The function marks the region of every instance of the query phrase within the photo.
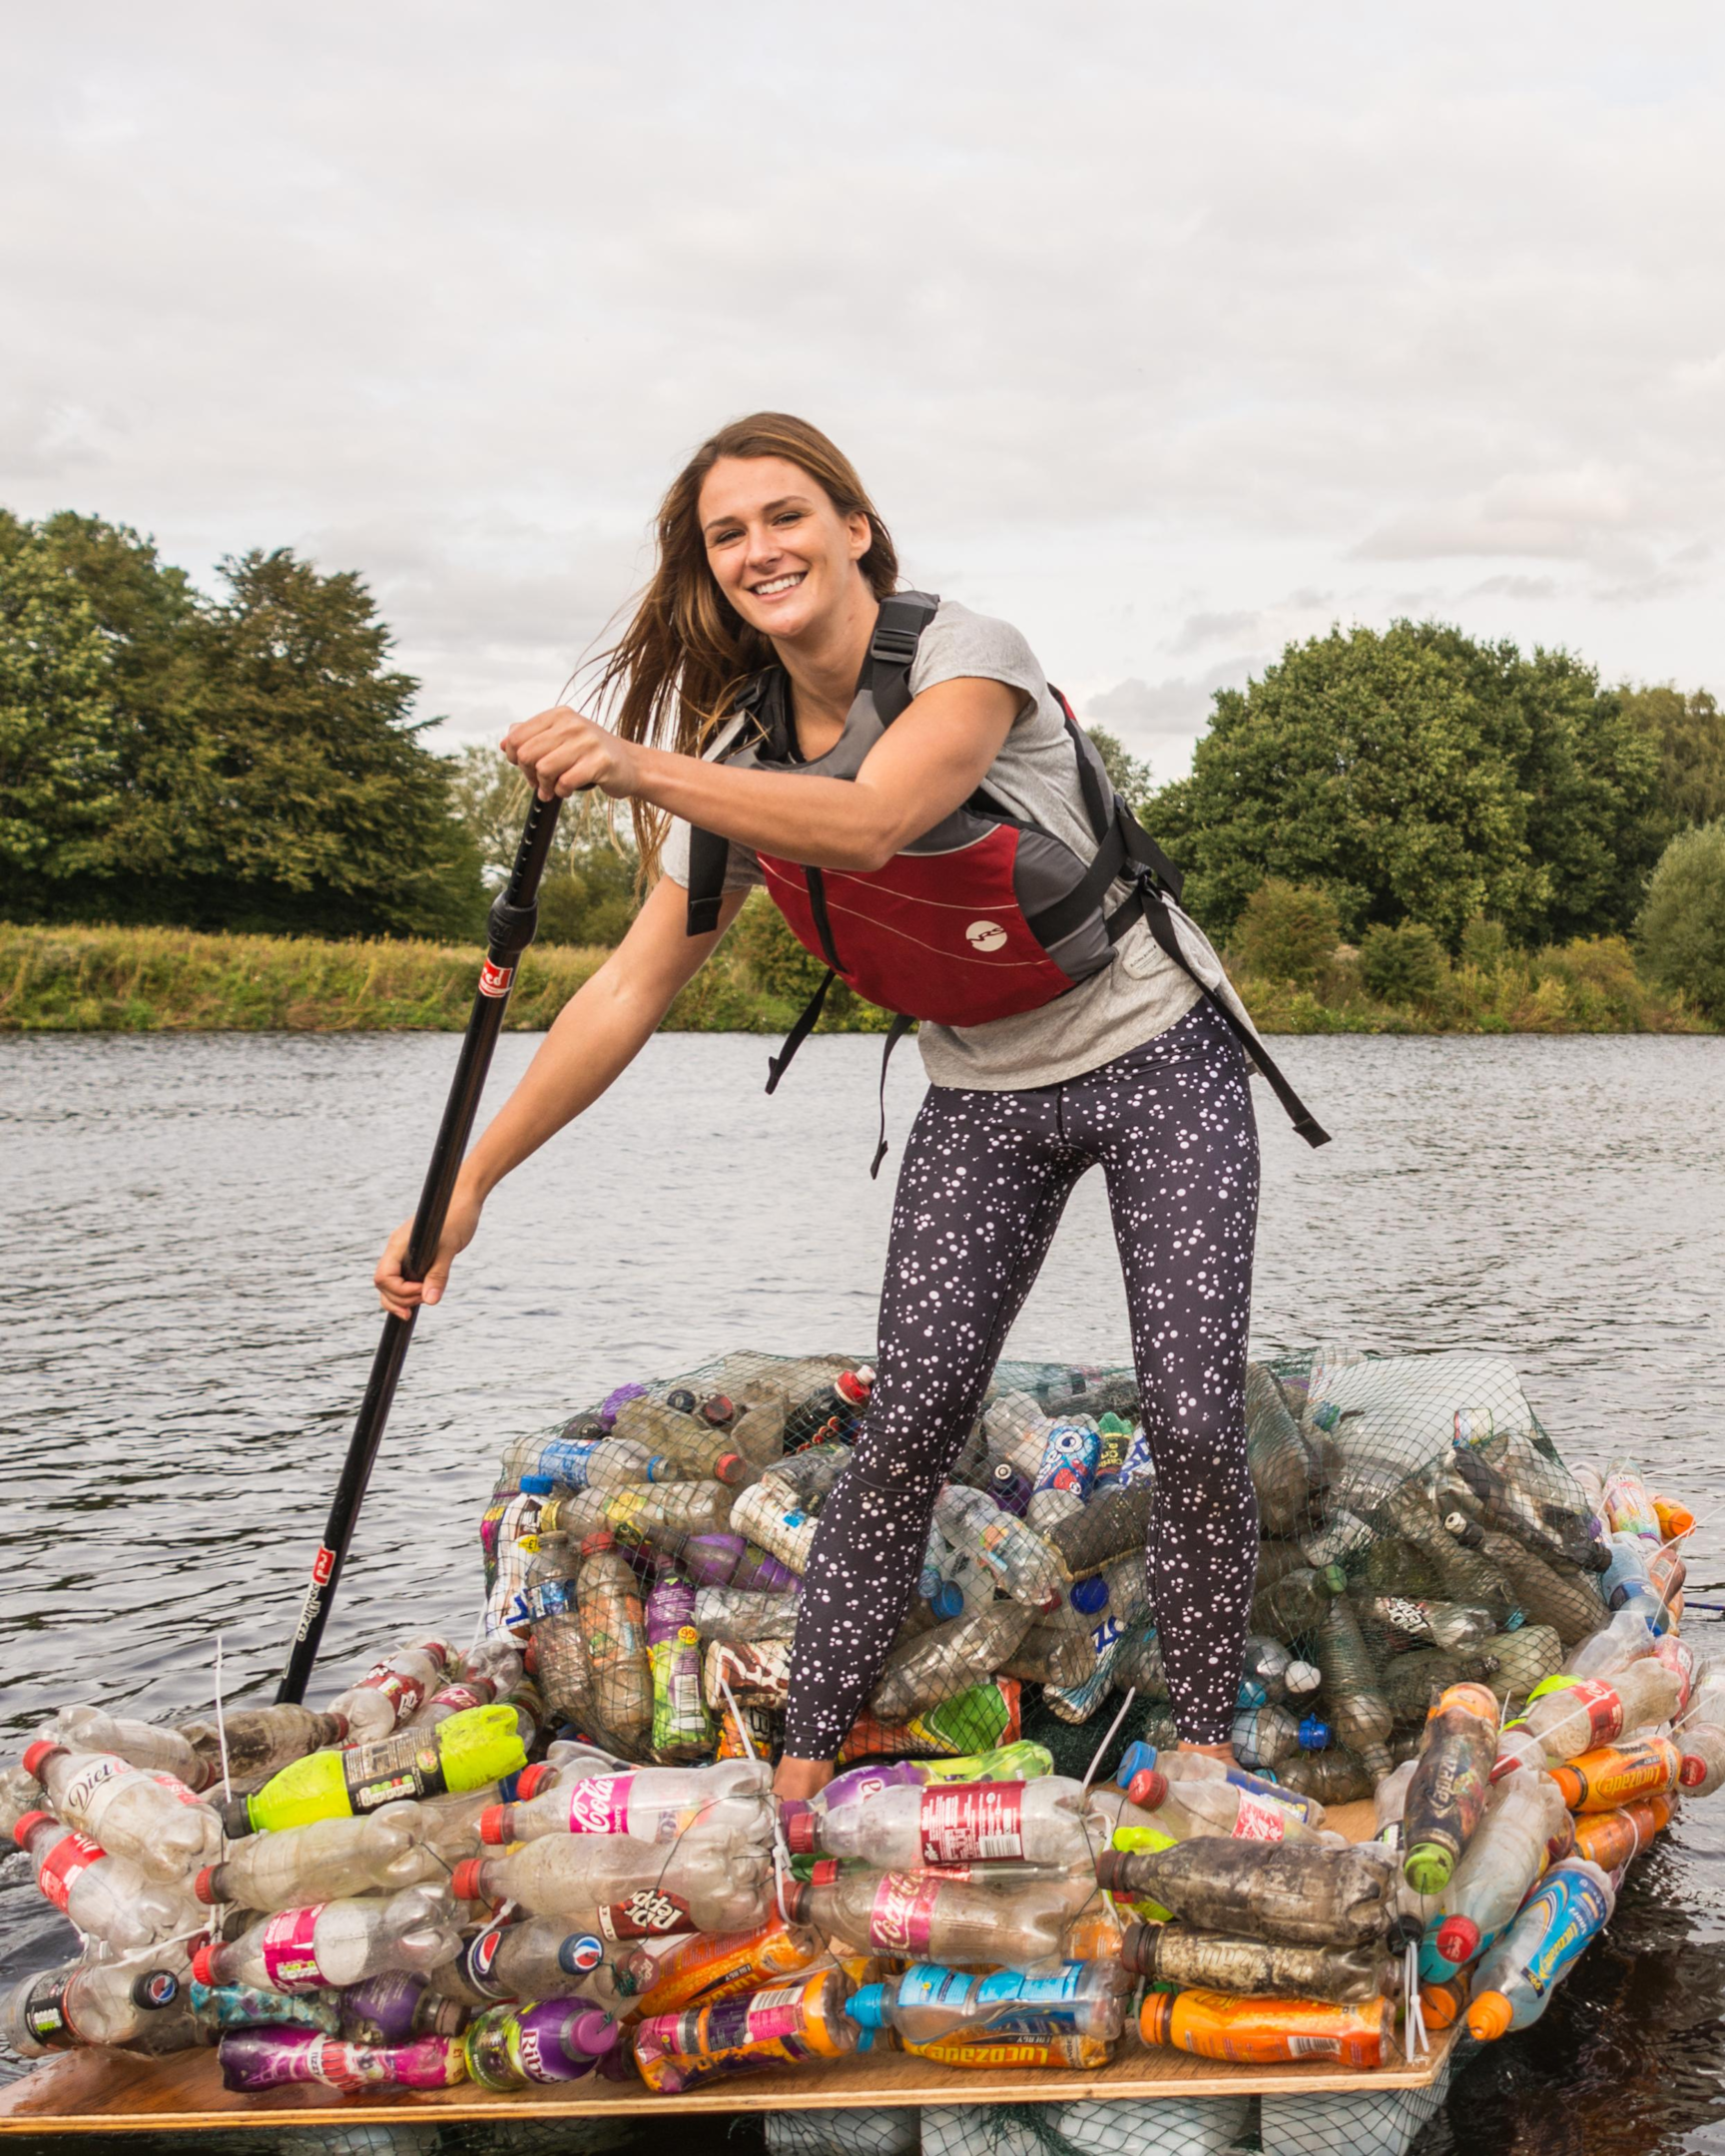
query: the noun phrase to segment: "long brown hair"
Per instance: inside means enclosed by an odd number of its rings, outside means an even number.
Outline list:
[[[697,755],[727,712],[742,681],[773,662],[770,640],[746,623],[722,595],[709,564],[697,506],[707,472],[722,458],[781,458],[796,465],[824,490],[843,517],[860,512],[869,520],[870,544],[858,565],[878,599],[896,590],[899,571],[893,543],[852,463],[825,434],[804,419],[780,412],[758,412],[724,426],[701,445],[668,489],[657,516],[657,566],[625,632],[603,658],[597,686],[601,700],[617,693],[615,730],[623,739]],[[643,877],[650,881],[656,873],[668,818],[651,805],[636,800],[631,807]]]

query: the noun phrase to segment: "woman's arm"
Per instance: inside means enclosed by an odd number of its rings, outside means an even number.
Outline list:
[[[484,1200],[505,1176],[602,1095],[644,1046],[679,992],[706,960],[739,910],[747,893],[734,891],[723,898],[718,931],[694,938],[686,934],[686,892],[667,877],[659,880],[621,944],[565,1005],[520,1081],[463,1162],[437,1254],[423,1284],[407,1281],[401,1272],[412,1222],[403,1223],[391,1236],[373,1277],[383,1307],[398,1317],[439,1300],[453,1260],[475,1233]]]
[[[545,799],[595,785],[611,796],[638,798],[734,840],[813,866],[866,871],[877,869],[907,842],[947,816],[969,797],[995,760],[1024,701],[1022,692],[992,680],[969,677],[942,682],[918,695],[868,754],[855,782],[732,769],[691,757],[632,745],[568,709],[557,707],[509,730],[503,752],[529,776]]]

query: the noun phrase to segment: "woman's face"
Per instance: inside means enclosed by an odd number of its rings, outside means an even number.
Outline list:
[[[857,565],[872,541],[868,521],[861,512],[843,515],[819,483],[799,466],[782,458],[724,458],[713,465],[700,490],[698,509],[708,560],[722,593],[747,623],[774,639],[797,639],[848,603],[854,593]]]

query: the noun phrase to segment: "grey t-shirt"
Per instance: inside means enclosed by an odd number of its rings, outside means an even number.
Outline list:
[[[1140,920],[1121,937],[1111,965],[1039,1008],[966,1028],[921,1023],[917,1036],[927,1077],[936,1086],[992,1090],[1050,1086],[1100,1066],[1173,1026],[1200,998],[1195,982],[1165,954]],[[1061,838],[1085,859],[1095,851],[1064,717],[1025,638],[1012,626],[944,600],[920,640],[908,682],[913,696],[952,678],[995,680],[1023,693],[1023,705],[985,782],[988,792],[1015,815]],[[663,854],[664,871],[686,888],[689,874],[689,826],[674,818]],[[732,841],[725,888],[752,888],[765,881],[752,849]],[[1108,902],[1118,904],[1128,887],[1117,883]],[[718,736],[712,754],[727,746],[732,729]],[[1181,920],[1182,943],[1199,932]]]

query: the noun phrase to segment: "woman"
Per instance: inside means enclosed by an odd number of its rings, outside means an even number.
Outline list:
[[[931,1084],[900,1171],[880,1315],[876,1382],[851,1467],[822,1510],[801,1604],[778,1793],[807,1798],[824,1786],[905,1613],[924,1551],[931,1508],[1078,1176],[1102,1163],[1128,1292],[1136,1366],[1156,1474],[1157,1517],[1147,1561],[1164,1662],[1183,1746],[1228,1758],[1258,1522],[1245,1456],[1243,1389],[1259,1159],[1237,1008],[1211,952],[1127,858],[1105,914],[1054,947],[1083,952],[1065,972],[1028,948],[1006,884],[954,964],[1019,957],[1011,992],[969,1007],[1007,1011],[974,1024],[923,1023],[918,1040]],[[762,413],[714,435],[677,479],[662,506],[657,572],[603,679],[621,698],[615,732],[560,706],[510,729],[502,748],[545,798],[594,787],[631,804],[652,887],[626,939],[564,1009],[514,1092],[466,1159],[437,1257],[422,1287],[403,1277],[407,1226],[391,1237],[374,1277],[386,1309],[436,1303],[492,1187],[613,1083],[763,879],[804,934],[846,938],[904,863],[923,900],[990,852],[1094,862],[1106,882],[1091,757],[1018,632],[952,604],[927,603],[899,643],[876,633],[898,580],[891,541],[847,459],[811,425]],[[917,842],[986,807],[976,850]],[[925,1019],[942,992],[913,967],[903,982]],[[905,707],[887,726],[859,681]],[[901,687],[889,698],[881,663],[887,646]]]

